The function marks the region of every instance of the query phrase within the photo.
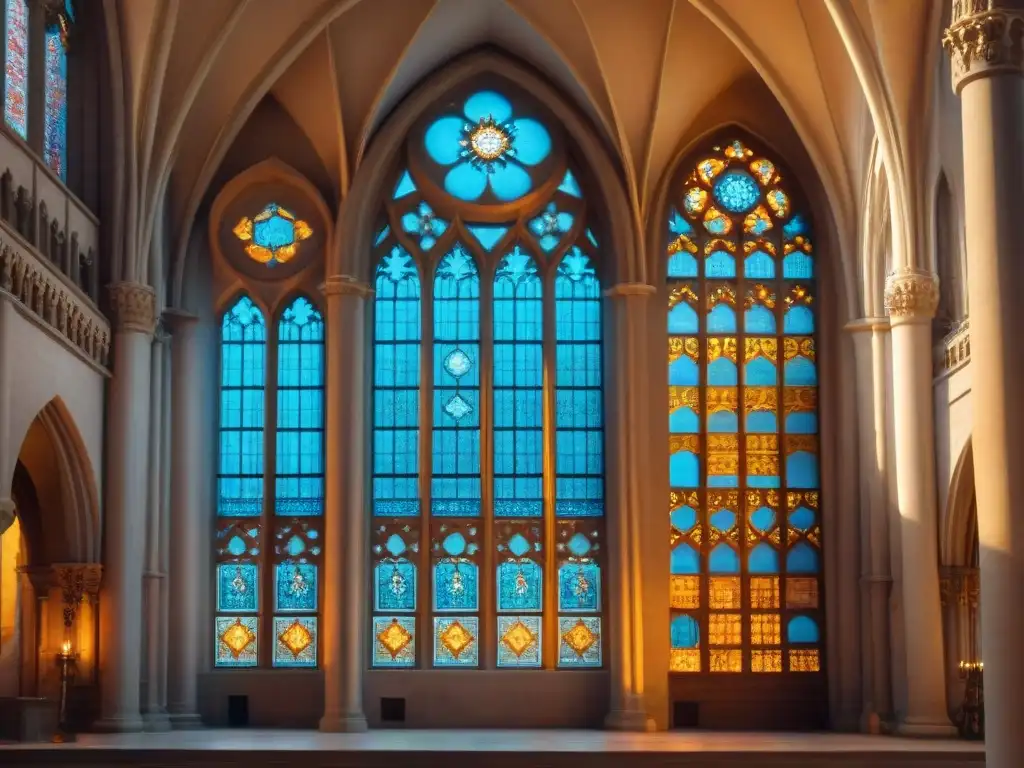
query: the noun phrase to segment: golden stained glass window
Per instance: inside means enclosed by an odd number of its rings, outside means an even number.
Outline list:
[[[248,256],[256,262],[270,266],[287,263],[294,258],[302,241],[306,240],[314,233],[308,223],[299,219],[290,211],[274,202],[266,204],[263,210],[254,216],[241,218],[233,230],[235,237],[244,244],[244,249]]]
[[[666,234],[666,266],[671,569],[670,602],[672,634],[669,663],[672,674],[760,673],[792,681],[791,673],[820,672],[823,618],[821,594],[822,507],[820,502],[815,260],[811,229],[798,190],[785,183],[778,161],[738,138],[701,151],[674,184]]]

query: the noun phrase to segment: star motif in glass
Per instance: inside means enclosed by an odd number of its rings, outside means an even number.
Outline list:
[[[220,639],[229,650],[234,658],[238,659],[250,644],[256,640],[256,635],[251,629],[243,624],[241,620],[237,620],[232,624],[221,634]]]
[[[587,625],[581,618],[580,620],[561,636],[564,641],[578,656],[583,657],[586,652],[599,638]]]
[[[296,658],[307,648],[312,644],[313,638],[311,632],[301,623],[297,619],[280,634],[278,639],[288,650]]]
[[[440,641],[456,660],[475,640],[471,632],[464,627],[462,623],[457,620],[451,623],[439,636]]]
[[[393,619],[391,623],[383,630],[377,634],[377,639],[394,660],[408,646],[412,639],[412,635],[397,619]]]
[[[294,214],[275,203],[269,203],[261,212],[252,217],[243,217],[233,229],[233,234],[245,244],[244,249],[248,256],[256,262],[270,266],[287,263],[296,255],[300,243],[313,235],[311,227],[304,221],[296,219]]]
[[[535,637],[532,631],[521,621],[516,621],[505,633],[500,640],[518,659],[535,641]]]

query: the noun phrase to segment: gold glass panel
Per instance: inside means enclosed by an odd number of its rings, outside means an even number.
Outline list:
[[[748,234],[761,235],[773,228],[773,224],[767,212],[763,206],[759,205],[752,211],[746,215],[743,225],[743,231]]]
[[[806,452],[817,455],[818,451],[818,439],[816,435],[794,434],[789,434],[785,436],[785,450],[787,456],[795,452]]]
[[[670,453],[673,454],[681,452],[689,452],[695,454],[699,454],[699,436],[688,434],[674,434],[670,436]]]
[[[684,301],[692,306],[697,306],[698,298],[689,283],[674,283],[670,289],[668,299],[669,310],[681,302]]]
[[[670,606],[677,609],[692,610],[700,607],[700,595],[701,577],[697,575],[670,575]]]
[[[695,362],[699,362],[699,340],[694,337],[669,336],[669,343],[668,362],[671,364],[685,354]]]
[[[812,254],[813,248],[810,239],[798,234],[792,241],[784,243],[784,254],[787,255],[795,251],[800,250],[808,254]]]
[[[741,596],[740,578],[736,576],[709,577],[709,607],[713,609],[739,609],[741,605]]]
[[[773,434],[746,434],[747,474],[753,476],[779,476],[778,436]]]
[[[684,251],[694,254],[698,252],[698,247],[685,235],[679,235],[676,239],[669,244],[667,251],[669,255]]]
[[[790,650],[788,654],[789,660],[789,670],[792,672],[820,672],[820,662],[819,651],[816,649],[803,649],[801,650]]]
[[[780,189],[776,188],[771,190],[767,193],[766,198],[770,208],[777,218],[782,219],[786,218],[790,210],[790,202],[788,196]]]
[[[742,641],[741,628],[741,622],[742,618],[740,614],[724,613],[722,614],[710,614],[709,619],[709,645],[721,646],[740,645]]]
[[[736,296],[735,291],[729,284],[720,284],[707,285],[707,308],[708,312],[720,303],[725,303],[735,307],[736,303]]]
[[[817,609],[819,602],[818,591],[819,587],[817,578],[795,577],[788,577],[786,587],[786,607],[793,609]]]
[[[695,412],[699,411],[699,388],[687,386],[669,386],[669,412],[671,413],[680,408],[685,407],[689,408]]]
[[[758,649],[753,649],[751,652],[751,672],[758,672],[778,673],[782,671],[782,650]]]
[[[750,577],[750,608],[755,609],[777,609],[779,605],[779,577]]]
[[[803,356],[814,362],[815,358],[815,347],[813,338],[803,337],[787,337],[783,340],[784,352],[784,359],[788,361],[798,356]]]
[[[745,339],[745,347],[744,362],[749,362],[759,356],[762,356],[774,364],[777,362],[777,356],[778,340],[773,338],[749,337]]]
[[[724,411],[734,413],[737,411],[738,401],[737,388],[733,387],[706,387],[706,410],[708,416],[719,411]]]
[[[669,672],[701,672],[701,666],[700,649],[670,649],[670,660]]]
[[[813,301],[813,297],[805,286],[801,285],[794,285],[786,297],[785,302],[787,306],[803,305],[810,306]]]
[[[763,185],[767,185],[771,182],[776,170],[774,164],[770,161],[764,158],[759,158],[750,163],[749,167],[751,171]]]
[[[697,171],[702,181],[706,184],[710,184],[715,177],[725,168],[725,163],[719,159],[715,158],[708,158],[697,163]]]
[[[760,411],[777,412],[778,404],[778,391],[776,387],[746,387],[744,393],[744,405],[745,413],[749,414],[753,412]]]
[[[751,645],[780,645],[780,614],[760,614],[756,613],[750,615]]]
[[[707,339],[708,357],[707,361],[708,365],[723,356],[737,363],[737,341],[735,337],[711,337]]]
[[[784,413],[787,415],[794,412],[815,412],[817,409],[817,387],[783,387],[783,395]]]
[[[734,434],[709,434],[707,438],[708,450],[707,469],[708,475],[738,475],[739,469],[738,446],[738,437]]]
[[[774,309],[776,302],[776,293],[770,288],[762,283],[758,283],[746,290],[744,305],[746,309],[750,309],[755,305],[763,305],[770,309]]]
[[[730,672],[737,673],[742,672],[742,651],[737,649],[711,649],[709,656],[710,671],[715,672]]]
[[[707,191],[699,187],[692,187],[687,189],[684,195],[684,207],[687,213],[691,215],[695,215],[703,211],[707,203]]]

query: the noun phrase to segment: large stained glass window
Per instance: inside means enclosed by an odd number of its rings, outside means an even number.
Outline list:
[[[6,0],[5,9],[6,42],[5,57],[5,120],[7,125],[23,139],[27,138],[28,80],[29,18],[28,0]]]
[[[215,540],[216,614],[214,621],[215,666],[220,667],[315,667],[317,663],[319,597],[323,500],[324,323],[320,311],[305,297],[294,298],[281,312],[276,334],[268,339],[264,314],[248,296],[242,296],[225,312],[222,323],[221,358],[220,442],[217,519]],[[263,475],[268,467],[275,466],[273,494],[268,497]],[[264,420],[272,401],[276,418],[268,435]],[[267,392],[267,374],[276,368],[274,391]]]
[[[371,665],[384,668],[581,668],[602,666],[604,504],[600,286],[593,265],[597,240],[586,226],[586,203],[551,127],[531,105],[517,103],[500,92],[488,90],[465,93],[409,140],[408,152],[422,159],[397,175],[385,204],[385,221],[375,240],[372,586]],[[536,201],[529,194],[551,178],[549,197]]]
[[[67,20],[62,20],[47,27],[45,38],[45,90],[43,158],[48,167],[62,179],[66,178],[67,168],[67,55],[66,48]]]
[[[737,140],[704,152],[678,190],[678,201],[669,213],[667,266],[671,581],[670,671],[682,675],[812,675],[822,670],[821,532],[814,296],[815,269],[810,230],[772,160]]]

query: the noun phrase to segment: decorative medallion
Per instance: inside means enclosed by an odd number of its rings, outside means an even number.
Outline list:
[[[731,213],[745,213],[752,209],[757,202],[760,194],[759,186],[750,175],[742,171],[731,171],[722,175],[715,184],[713,190],[714,195],[719,204]]]
[[[396,659],[412,640],[413,636],[397,619],[392,619],[392,622],[383,630],[376,635],[377,639],[386,650],[391,655],[392,659]]]
[[[472,406],[456,392],[447,402],[444,407],[445,412],[454,420],[458,422],[473,410]]]
[[[518,659],[536,640],[534,633],[521,621],[517,620],[502,636],[501,641]]]
[[[462,149],[461,158],[470,162],[475,168],[481,169],[488,173],[493,173],[496,169],[505,167],[510,157],[515,157],[516,151],[514,145],[516,126],[508,121],[499,124],[491,115],[480,118],[476,124],[467,122],[463,128],[463,135],[459,142]]]
[[[313,641],[313,637],[310,631],[298,619],[291,624],[278,637],[279,640],[296,659],[300,654],[310,646]]]
[[[312,236],[313,232],[311,228],[305,221],[297,220],[294,214],[275,203],[269,203],[262,211],[252,218],[243,217],[233,229],[233,233],[240,241],[247,243],[245,250],[249,257],[259,263],[271,266],[287,263],[296,255],[300,243]]]
[[[567,631],[563,633],[562,638],[566,645],[572,649],[578,656],[583,657],[590,648],[597,642],[599,638],[587,625],[581,618],[580,620]]]
[[[256,640],[256,634],[239,619],[232,624],[221,634],[220,639],[230,651],[233,657],[237,660],[250,644]]]
[[[465,628],[461,622],[455,620],[442,631],[439,638],[444,646],[456,660],[475,640],[474,636]]]
[[[458,348],[447,355],[443,363],[446,372],[454,378],[459,379],[470,371],[472,367],[472,362],[468,355],[462,350]]]

